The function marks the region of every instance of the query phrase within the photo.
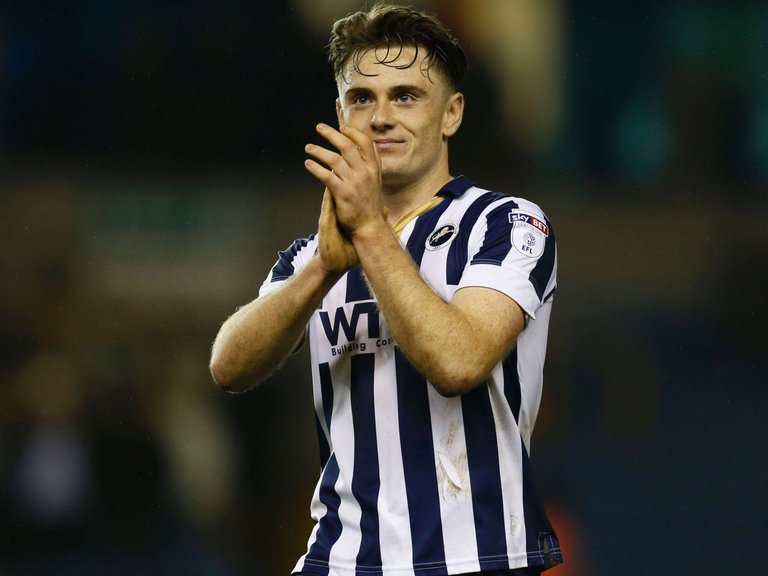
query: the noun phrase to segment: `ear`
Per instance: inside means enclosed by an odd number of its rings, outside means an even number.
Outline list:
[[[345,124],[342,105],[341,102],[340,98],[336,98],[336,108],[337,120],[340,128],[341,127],[345,125]]]
[[[454,135],[458,130],[462,122],[464,106],[464,95],[460,92],[454,92],[449,98],[447,102],[443,119],[443,137],[448,138]]]

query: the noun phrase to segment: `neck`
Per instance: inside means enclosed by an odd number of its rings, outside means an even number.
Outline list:
[[[384,205],[389,209],[387,220],[393,226],[407,213],[428,201],[447,183],[453,178],[447,170],[405,185],[389,185],[384,181],[383,186]]]

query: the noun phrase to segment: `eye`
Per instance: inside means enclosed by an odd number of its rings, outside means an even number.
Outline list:
[[[400,93],[396,96],[395,100],[400,103],[410,103],[414,101],[415,99],[414,95],[410,93],[406,92],[402,93]]]
[[[367,104],[371,101],[370,100],[369,96],[362,94],[358,94],[352,97],[352,104],[355,105],[363,105]]]

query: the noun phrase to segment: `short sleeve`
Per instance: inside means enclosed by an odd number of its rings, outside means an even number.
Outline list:
[[[530,317],[534,318],[539,307],[551,297],[556,285],[556,262],[557,254],[555,236],[551,224],[538,206],[522,199],[512,199],[498,206],[492,207],[478,219],[471,239],[470,256],[458,287],[481,286],[498,290],[516,301]]]
[[[279,252],[277,261],[270,270],[269,274],[261,286],[259,292],[260,297],[265,296],[275,291],[300,270],[315,255],[317,248],[316,235],[313,234],[307,238],[296,239],[286,250]]]

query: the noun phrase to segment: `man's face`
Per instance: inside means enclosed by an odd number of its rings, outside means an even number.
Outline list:
[[[381,162],[383,183],[389,186],[406,186],[443,170],[447,173],[447,138],[455,133],[461,121],[463,97],[451,89],[443,73],[433,66],[427,75],[425,63],[426,50],[420,49],[414,62],[415,48],[406,46],[395,61],[382,64],[380,60],[388,60],[400,50],[393,47],[388,55],[386,47],[365,52],[362,56],[357,70],[348,62],[343,78],[338,79],[339,97],[337,101],[337,112],[340,125],[350,125],[367,134],[374,142]]]

